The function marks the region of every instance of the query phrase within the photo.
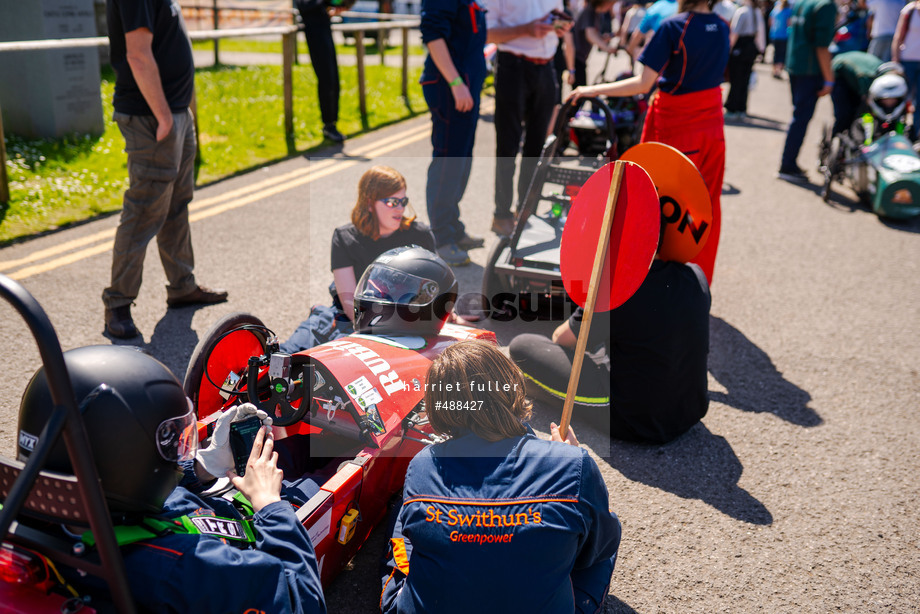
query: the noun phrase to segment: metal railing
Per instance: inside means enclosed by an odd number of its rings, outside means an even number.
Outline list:
[[[189,35],[192,41],[216,41],[220,39],[259,36],[282,36],[282,64],[285,138],[289,154],[295,153],[293,114],[293,68],[296,46],[296,34],[301,30],[297,25],[198,31],[190,31]],[[408,55],[409,29],[419,27],[419,19],[401,19],[407,16],[389,16],[386,23],[379,21],[364,23],[334,24],[333,29],[353,33],[356,41],[359,105],[362,127],[368,129],[365,72],[364,33],[370,30],[402,29],[402,73],[401,94],[408,102]],[[0,53],[18,51],[64,49],[95,47],[107,47],[109,43],[107,36],[87,38],[59,39],[32,41],[0,42]],[[5,134],[2,122],[2,112],[0,112],[0,203],[9,203],[10,195],[6,164]],[[370,14],[356,13],[362,17]],[[380,16],[372,14],[375,19]]]

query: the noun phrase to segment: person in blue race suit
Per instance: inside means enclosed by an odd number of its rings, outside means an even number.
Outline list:
[[[177,379],[165,366],[137,349],[123,346],[92,346],[66,351],[64,360],[85,426],[122,555],[132,596],[145,611],[210,613],[245,612],[326,613],[315,553],[309,535],[297,517],[291,503],[301,505],[320,490],[310,477],[284,484],[267,426],[258,429],[243,477],[234,472],[234,456],[229,445],[231,423],[257,415],[264,425],[272,423],[265,413],[248,404],[230,408],[217,420],[208,449],[198,450],[196,414]],[[18,459],[26,461],[54,406],[44,369],[39,370],[27,387],[20,406]],[[205,496],[204,485],[226,475],[248,502],[239,507],[226,498]],[[44,466],[48,470],[72,475],[73,471],[63,442],[57,442]],[[86,528],[67,525],[60,536],[91,549],[95,542]],[[72,579],[91,596],[105,589],[90,578]]]
[[[483,10],[475,0],[422,0],[420,29],[423,42],[429,50],[420,80],[425,99],[431,113],[433,154],[429,169],[426,189],[427,209],[439,256],[452,266],[462,266],[470,262],[467,250],[483,246],[483,239],[469,236],[460,220],[459,203],[463,196],[469,179],[476,128],[479,116],[480,93],[486,74],[486,65],[483,51],[486,40],[486,23]]]
[[[398,509],[382,580],[381,611],[386,612],[437,612],[441,614],[481,612],[596,612],[602,607],[609,587],[621,537],[620,521],[609,509],[608,493],[597,464],[579,445],[570,429],[564,444],[555,425],[551,426],[553,442],[538,439],[526,425],[530,412],[521,372],[495,345],[480,341],[462,341],[446,348],[432,364],[426,378],[425,406],[433,431],[450,439],[425,448],[410,462],[405,481],[402,506]]]

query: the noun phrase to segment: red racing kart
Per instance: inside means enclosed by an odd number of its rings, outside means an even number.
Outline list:
[[[275,336],[255,317],[237,313],[221,320],[201,341],[192,356],[184,385],[199,414],[199,433],[204,438],[221,411],[235,404],[250,400],[274,416],[274,437],[288,457],[287,478],[312,477],[321,491],[296,512],[312,538],[323,583],[327,584],[361,547],[375,524],[385,516],[389,500],[401,490],[408,461],[424,446],[438,440],[429,431],[422,401],[429,364],[444,348],[459,340],[473,338],[496,341],[492,332],[447,324],[436,337],[385,337],[355,334],[294,355],[280,354]],[[55,409],[26,464],[0,455],[0,611],[33,614],[56,612],[136,611],[84,426],[72,390],[57,335],[40,305],[19,284],[0,274],[0,295],[21,314],[38,342]],[[41,469],[47,453],[63,437],[76,475],[55,474]],[[88,604],[68,570],[103,578],[110,592]],[[84,549],[58,537],[61,524],[89,526],[97,538],[97,548]]]
[[[387,336],[352,334],[293,355],[280,353],[275,335],[255,316],[233,313],[216,324],[195,349],[183,385],[199,414],[199,437],[203,440],[222,411],[241,402],[252,402],[272,415],[275,446],[283,451],[281,465],[287,480],[310,476],[322,490],[296,512],[311,535],[323,583],[327,584],[358,551],[376,524],[385,516],[389,500],[401,490],[408,462],[424,446],[437,441],[427,425],[423,402],[428,366],[445,348],[461,339],[497,340],[491,331],[446,324],[437,336]]]

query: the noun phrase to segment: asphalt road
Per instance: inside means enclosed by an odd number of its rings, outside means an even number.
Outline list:
[[[824,205],[812,187],[797,186],[774,179],[790,112],[789,84],[769,79],[769,68],[759,65],[760,82],[751,95],[751,122],[726,127],[728,157],[723,209],[723,229],[712,294],[709,412],[703,422],[675,442],[660,447],[612,443],[588,426],[574,423],[583,444],[594,452],[610,492],[610,505],[623,522],[623,539],[608,601],[609,612],[920,612],[920,379],[920,222],[891,225],[853,203],[848,192]],[[194,346],[215,321],[234,310],[255,313],[284,338],[315,303],[327,302],[330,231],[348,220],[358,176],[373,163],[390,164],[405,173],[417,211],[425,220],[424,187],[430,151],[425,117],[347,143],[343,150],[290,160],[198,190],[192,222],[199,282],[228,288],[231,302],[207,308],[166,310],[163,272],[151,243],[145,281],[134,311],[145,348],[182,376]],[[17,275],[48,312],[65,348],[112,342],[103,335],[101,293],[108,280],[111,255],[107,245],[118,218],[110,217],[0,250],[0,271]],[[0,305],[0,334],[5,374],[0,380],[0,450],[12,455],[18,400],[39,359],[31,339],[12,310]],[[329,612],[374,612],[379,594],[375,568],[385,540],[379,530],[328,592]],[[488,111],[479,125],[472,178],[461,208],[471,233],[488,237],[494,180],[494,132]],[[830,102],[822,100],[799,162],[813,177],[818,127],[830,117]],[[487,249],[473,251],[474,265],[457,270],[463,292],[478,290]],[[503,346],[526,326],[514,323],[495,327]],[[555,413],[539,407],[533,425],[543,433]]]

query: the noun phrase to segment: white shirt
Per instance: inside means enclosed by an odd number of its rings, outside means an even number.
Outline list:
[[[918,11],[916,6],[913,2],[906,5],[901,11],[902,14],[906,14],[908,21],[908,28],[900,47],[900,60],[905,61],[920,61],[920,15],[915,15]]]
[[[516,26],[526,24],[545,16],[553,9],[563,10],[562,0],[486,0],[484,6],[487,10],[486,15],[487,29],[492,29]],[[553,57],[558,45],[558,36],[553,32],[540,39],[530,36],[524,36],[513,39],[498,45],[499,50],[539,59],[549,59]]]
[[[729,24],[731,23],[734,15],[738,8],[738,6],[729,0],[722,0],[714,4],[712,11],[713,12],[718,15]]]
[[[872,15],[874,16],[870,36],[874,38],[882,36],[889,36],[895,34],[898,18],[901,10],[905,5],[903,0],[867,0],[867,6]]]

